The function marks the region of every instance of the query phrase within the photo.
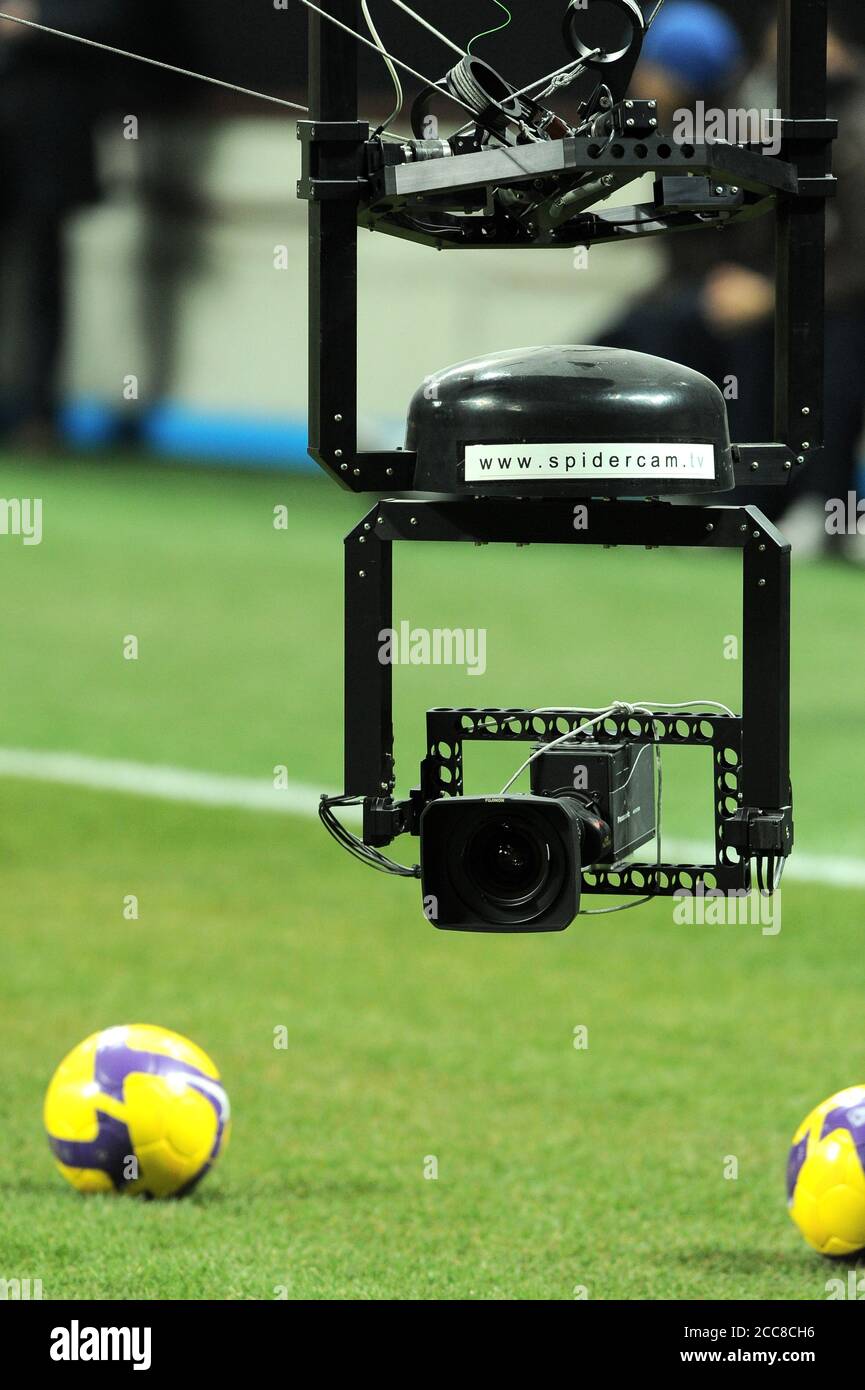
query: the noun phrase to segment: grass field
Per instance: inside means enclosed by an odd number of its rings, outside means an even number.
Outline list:
[[[0,1098],[0,1277],[41,1278],[46,1298],[516,1298],[570,1299],[579,1285],[593,1298],[821,1298],[836,1269],[808,1251],[786,1216],[782,1178],[791,1131],[817,1100],[865,1077],[862,1011],[865,892],[790,879],[783,890],[783,931],[767,938],[755,927],[680,927],[663,901],[616,917],[585,919],[561,936],[507,939],[438,934],[421,917],[417,885],[383,879],[346,858],[312,819],[158,801],[8,777],[0,780]],[[126,463],[0,466],[0,495],[44,498],[44,544],[34,548],[0,536],[1,747],[60,751],[268,779],[278,764],[304,785],[338,787],[341,751],[341,538],[361,509],[322,480],[177,471]],[[414,547],[398,556],[397,616],[421,625],[488,629],[488,671],[481,681],[452,670],[413,668],[396,672],[399,790],[414,781],[428,704],[604,704],[612,698],[737,701],[739,663],[725,659],[725,639],[740,632],[738,568],[733,558],[711,555]],[[62,1053],[94,1029],[138,1020],[186,1032],[217,1058],[232,1097],[236,1125],[226,1158],[191,1199],[169,1205],[77,1197],[55,1173],[40,1125],[43,1088]],[[863,576],[837,564],[796,571],[793,767],[799,844],[809,854],[865,859]],[[706,838],[710,827],[708,767],[684,753],[665,762],[665,832],[681,839]],[[477,791],[513,764],[513,751],[471,764]],[[123,920],[123,898],[139,896],[140,921]],[[139,637],[139,660],[122,659],[125,636]],[[288,530],[273,529],[273,507],[288,506]],[[423,1179],[426,1156],[438,1158],[438,1181]],[[576,1026],[589,1028],[588,1050],[573,1048]],[[723,1178],[728,1155],[739,1160],[738,1180]],[[288,1029],[288,1049],[273,1048],[278,1027]]]

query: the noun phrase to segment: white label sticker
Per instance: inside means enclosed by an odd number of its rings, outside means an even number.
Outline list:
[[[465,451],[465,482],[486,482],[503,480],[540,481],[555,479],[644,479],[715,480],[716,474],[714,446],[706,444],[654,443],[517,444],[467,445]]]

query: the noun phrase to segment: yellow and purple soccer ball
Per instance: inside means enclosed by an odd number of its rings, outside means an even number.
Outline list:
[[[230,1130],[230,1104],[215,1064],[203,1050],[178,1033],[148,1025],[127,1025],[92,1034],[69,1053],[59,1065],[49,1085],[44,1104],[44,1124],[59,1172],[81,1193],[117,1192],[156,1198],[179,1197],[193,1190],[227,1146]]]
[[[825,1256],[847,1256],[865,1249],[865,1086],[853,1087],[835,1094],[812,1111],[793,1136],[787,1170],[787,1192],[790,1215],[807,1242]]]

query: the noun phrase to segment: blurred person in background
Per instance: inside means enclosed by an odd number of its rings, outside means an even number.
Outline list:
[[[11,361],[4,362],[3,415],[10,442],[23,447],[49,446],[56,441],[59,382],[66,313],[65,225],[71,213],[99,198],[93,125],[107,104],[114,66],[103,54],[94,62],[79,45],[40,34],[21,25],[0,19],[0,233],[5,274],[2,335]],[[0,7],[11,15],[106,43],[125,45],[130,41],[134,0],[9,0]],[[12,300],[19,329],[7,332]]]
[[[727,268],[717,266],[721,251],[715,234],[696,232],[661,237],[659,242],[665,262],[661,278],[602,338],[610,346],[628,348],[683,362],[719,382],[730,371],[719,335],[713,297],[708,291],[709,278]],[[647,36],[631,89],[658,99],[660,129],[672,135],[676,112],[693,111],[699,99],[712,108],[727,109],[730,93],[745,68],[745,48],[737,28],[719,8],[701,0],[668,0]],[[771,294],[767,299],[762,282],[749,284],[753,297],[753,315],[758,318],[771,311]],[[735,300],[744,299],[744,277]]]
[[[611,346],[626,347],[679,361],[704,373],[721,386],[735,377],[739,396],[728,401],[732,437],[741,443],[763,441],[773,438],[775,219],[767,217],[715,234],[687,233],[661,238],[667,264],[660,281],[600,339]],[[865,416],[865,186],[860,164],[865,130],[865,56],[833,22],[828,47],[829,111],[842,122],[834,159],[840,189],[829,205],[827,261],[826,446],[820,461],[791,489],[750,489],[740,500],[755,503],[774,520],[786,508],[781,523],[800,557],[811,555],[831,544],[826,531],[826,502],[857,490]],[[776,26],[771,24],[758,65],[743,79],[744,46],[732,21],[712,4],[680,0],[664,8],[648,36],[636,82],[642,92],[657,94],[662,106],[662,127],[671,131],[673,111],[692,110],[699,99],[709,108],[773,111],[777,107]],[[860,560],[861,538],[846,547],[848,557]]]
[[[833,163],[838,182],[837,195],[828,201],[826,281],[826,398],[825,449],[818,463],[804,474],[791,493],[774,501],[789,504],[780,524],[801,558],[835,547],[857,563],[865,563],[865,537],[837,538],[827,533],[826,502],[861,494],[862,445],[865,434],[865,190],[861,153],[865,139],[865,51],[854,42],[842,17],[830,20],[827,60],[829,114],[839,120],[839,136],[835,146]],[[777,34],[774,22],[767,31],[763,58],[744,85],[741,99],[749,105],[774,104]],[[751,224],[759,233],[756,250],[763,249],[765,282],[771,286],[774,264],[771,222]],[[765,350],[771,362],[772,346],[767,332]]]

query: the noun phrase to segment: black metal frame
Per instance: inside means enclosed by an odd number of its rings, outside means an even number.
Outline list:
[[[575,530],[572,502],[560,499],[537,500],[528,505],[512,500],[423,502],[407,499],[381,501],[351,532],[345,541],[345,793],[365,799],[364,841],[382,847],[401,834],[417,832],[421,810],[431,799],[462,794],[462,744],[467,740],[547,741],[585,721],[588,712],[485,709],[437,709],[427,713],[427,754],[421,768],[421,787],[406,801],[394,801],[392,666],[380,661],[381,633],[392,628],[392,546],[396,541],[717,548],[741,550],[743,557],[743,718],[692,712],[659,712],[651,717],[614,715],[591,735],[593,741],[710,746],[714,760],[716,858],[714,865],[627,865],[593,869],[582,876],[585,892],[671,894],[698,883],[724,891],[749,889],[751,857],[785,858],[792,850],[793,832],[789,760],[790,546],[756,508],[710,508],[647,502],[588,502],[585,529]]]
[[[774,442],[737,444],[736,479],[740,485],[786,484],[820,449],[823,438],[823,328],[825,301],[824,245],[827,197],[834,191],[830,154],[837,124],[827,119],[825,62],[828,0],[779,0],[779,108],[782,112],[782,149],[778,157],[726,145],[672,146],[651,132],[638,139],[622,136],[603,149],[588,136],[481,152],[420,164],[382,166],[379,145],[369,139],[369,124],[358,120],[357,40],[313,11],[309,16],[310,120],[299,123],[304,159],[298,194],[309,201],[310,299],[309,450],[313,458],[342,485],[356,492],[406,491],[412,488],[415,458],[408,451],[357,452],[357,223],[441,248],[568,246],[690,231],[704,224],[686,211],[660,221],[651,207],[586,212],[558,228],[503,223],[503,218],[482,218],[454,226],[450,236],[428,235],[410,227],[404,212],[414,201],[460,190],[482,193],[491,182],[515,187],[544,173],[608,174],[620,185],[653,169],[657,174],[703,173],[726,189],[723,200],[731,221],[777,208],[777,284]],[[328,0],[329,13],[356,31],[361,23],[359,0]]]
[[[388,164],[357,114],[357,40],[314,13],[310,16],[310,120],[298,126],[305,154],[299,194],[310,202],[310,453],[329,475],[354,492],[411,492],[415,459],[409,452],[357,452],[357,224],[435,245],[456,247],[570,245],[692,230],[698,221],[686,208],[660,221],[655,208],[582,212],[562,229],[553,226],[507,227],[493,217],[453,225],[451,237],[419,235],[404,219],[412,201],[465,189],[469,199],[506,176],[510,186],[543,173],[575,171],[575,187],[588,168],[612,174],[619,186],[648,171],[702,173],[722,184],[721,201],[733,220],[775,207],[777,214],[777,283],[774,442],[737,445],[737,483],[784,483],[816,454],[823,440],[823,363],[825,200],[834,190],[830,151],[837,127],[826,116],[827,0],[779,0],[779,106],[782,111],[782,153],[776,158],[731,146],[672,147],[648,130],[600,149],[581,136],[502,152],[491,149],[413,165]],[[573,500],[484,498],[380,500],[345,541],[345,795],[364,801],[364,843],[382,848],[404,833],[418,833],[421,812],[431,800],[463,793],[463,743],[490,739],[546,742],[570,729],[577,734],[588,712],[441,708],[427,712],[427,745],[419,788],[406,799],[395,801],[391,666],[380,661],[381,634],[392,627],[392,546],[397,541],[717,548],[741,549],[743,560],[743,705],[741,718],[692,712],[617,713],[591,732],[591,741],[698,745],[713,750],[715,862],[710,865],[627,863],[584,871],[583,890],[603,894],[670,894],[699,887],[741,891],[751,888],[751,860],[781,861],[792,851],[793,829],[789,767],[790,549],[772,525],[754,507],[674,506],[656,501],[587,501],[587,526],[574,529]],[[330,13],[354,30],[360,21],[358,0],[328,0]]]

